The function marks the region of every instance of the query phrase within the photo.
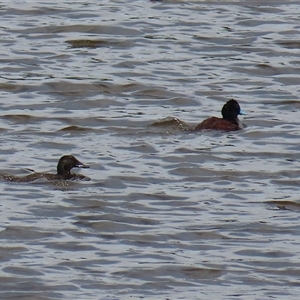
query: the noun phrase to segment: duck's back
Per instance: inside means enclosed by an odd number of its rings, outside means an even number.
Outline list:
[[[66,180],[86,180],[86,181],[90,180],[90,178],[83,175],[79,174],[72,173],[64,176],[64,175],[55,174],[47,173],[32,173],[32,174],[21,177],[9,175],[1,175],[2,178],[8,181],[15,182],[24,182],[24,183],[28,182],[32,182],[36,180],[42,179],[51,180],[49,181]]]
[[[240,129],[239,125],[225,119],[223,118],[211,117],[207,119],[206,119],[196,126],[195,130],[215,130],[228,131],[232,131],[239,130]]]
[[[42,173],[32,173],[32,174],[21,177],[17,176],[9,175],[1,175],[1,179],[2,178],[8,181],[15,182],[31,182],[40,179],[44,177]]]

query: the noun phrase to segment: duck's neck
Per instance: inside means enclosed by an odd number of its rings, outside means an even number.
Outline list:
[[[239,125],[239,121],[238,117],[234,118],[223,118],[226,120],[236,125]]]
[[[70,170],[66,169],[68,170],[65,169],[63,165],[58,165],[57,168],[57,174],[59,175],[66,176],[70,176],[71,174]]]

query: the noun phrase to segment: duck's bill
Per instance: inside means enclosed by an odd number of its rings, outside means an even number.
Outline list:
[[[242,115],[246,115],[246,113],[242,110],[241,109],[239,114]]]
[[[76,167],[81,168],[89,168],[89,166],[82,163],[78,161],[78,164],[77,162]]]

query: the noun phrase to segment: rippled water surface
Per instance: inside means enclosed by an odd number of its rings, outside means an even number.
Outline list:
[[[235,299],[299,299],[300,273],[299,185],[300,181],[299,128],[300,62],[299,53],[300,5],[292,1],[166,1],[14,1],[1,3],[0,133],[1,137],[1,174],[26,175],[33,171],[55,173],[58,159],[65,154],[72,154],[91,168],[76,171],[91,178],[90,181],[37,181],[30,183],[18,183],[1,180],[0,275],[0,299],[7,299]],[[195,132],[187,130],[209,116],[219,116],[221,108],[229,98],[236,98],[247,115],[240,119],[247,127],[239,132]]]

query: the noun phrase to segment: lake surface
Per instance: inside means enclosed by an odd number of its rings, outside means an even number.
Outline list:
[[[299,299],[300,275],[300,229],[299,224],[300,202],[300,145],[300,100],[300,44],[299,39],[300,7],[297,1],[129,1],[4,1],[1,5],[0,131],[1,137],[1,174],[26,175],[32,170],[55,173],[58,159],[64,154],[72,154],[91,168],[75,171],[92,179],[88,181],[37,181],[30,183],[17,183],[1,180],[0,275],[0,298],[29,300],[68,299],[250,299]],[[246,128],[237,132],[193,132],[186,129],[211,116],[219,116],[223,103],[234,97],[248,115],[239,118]]]

